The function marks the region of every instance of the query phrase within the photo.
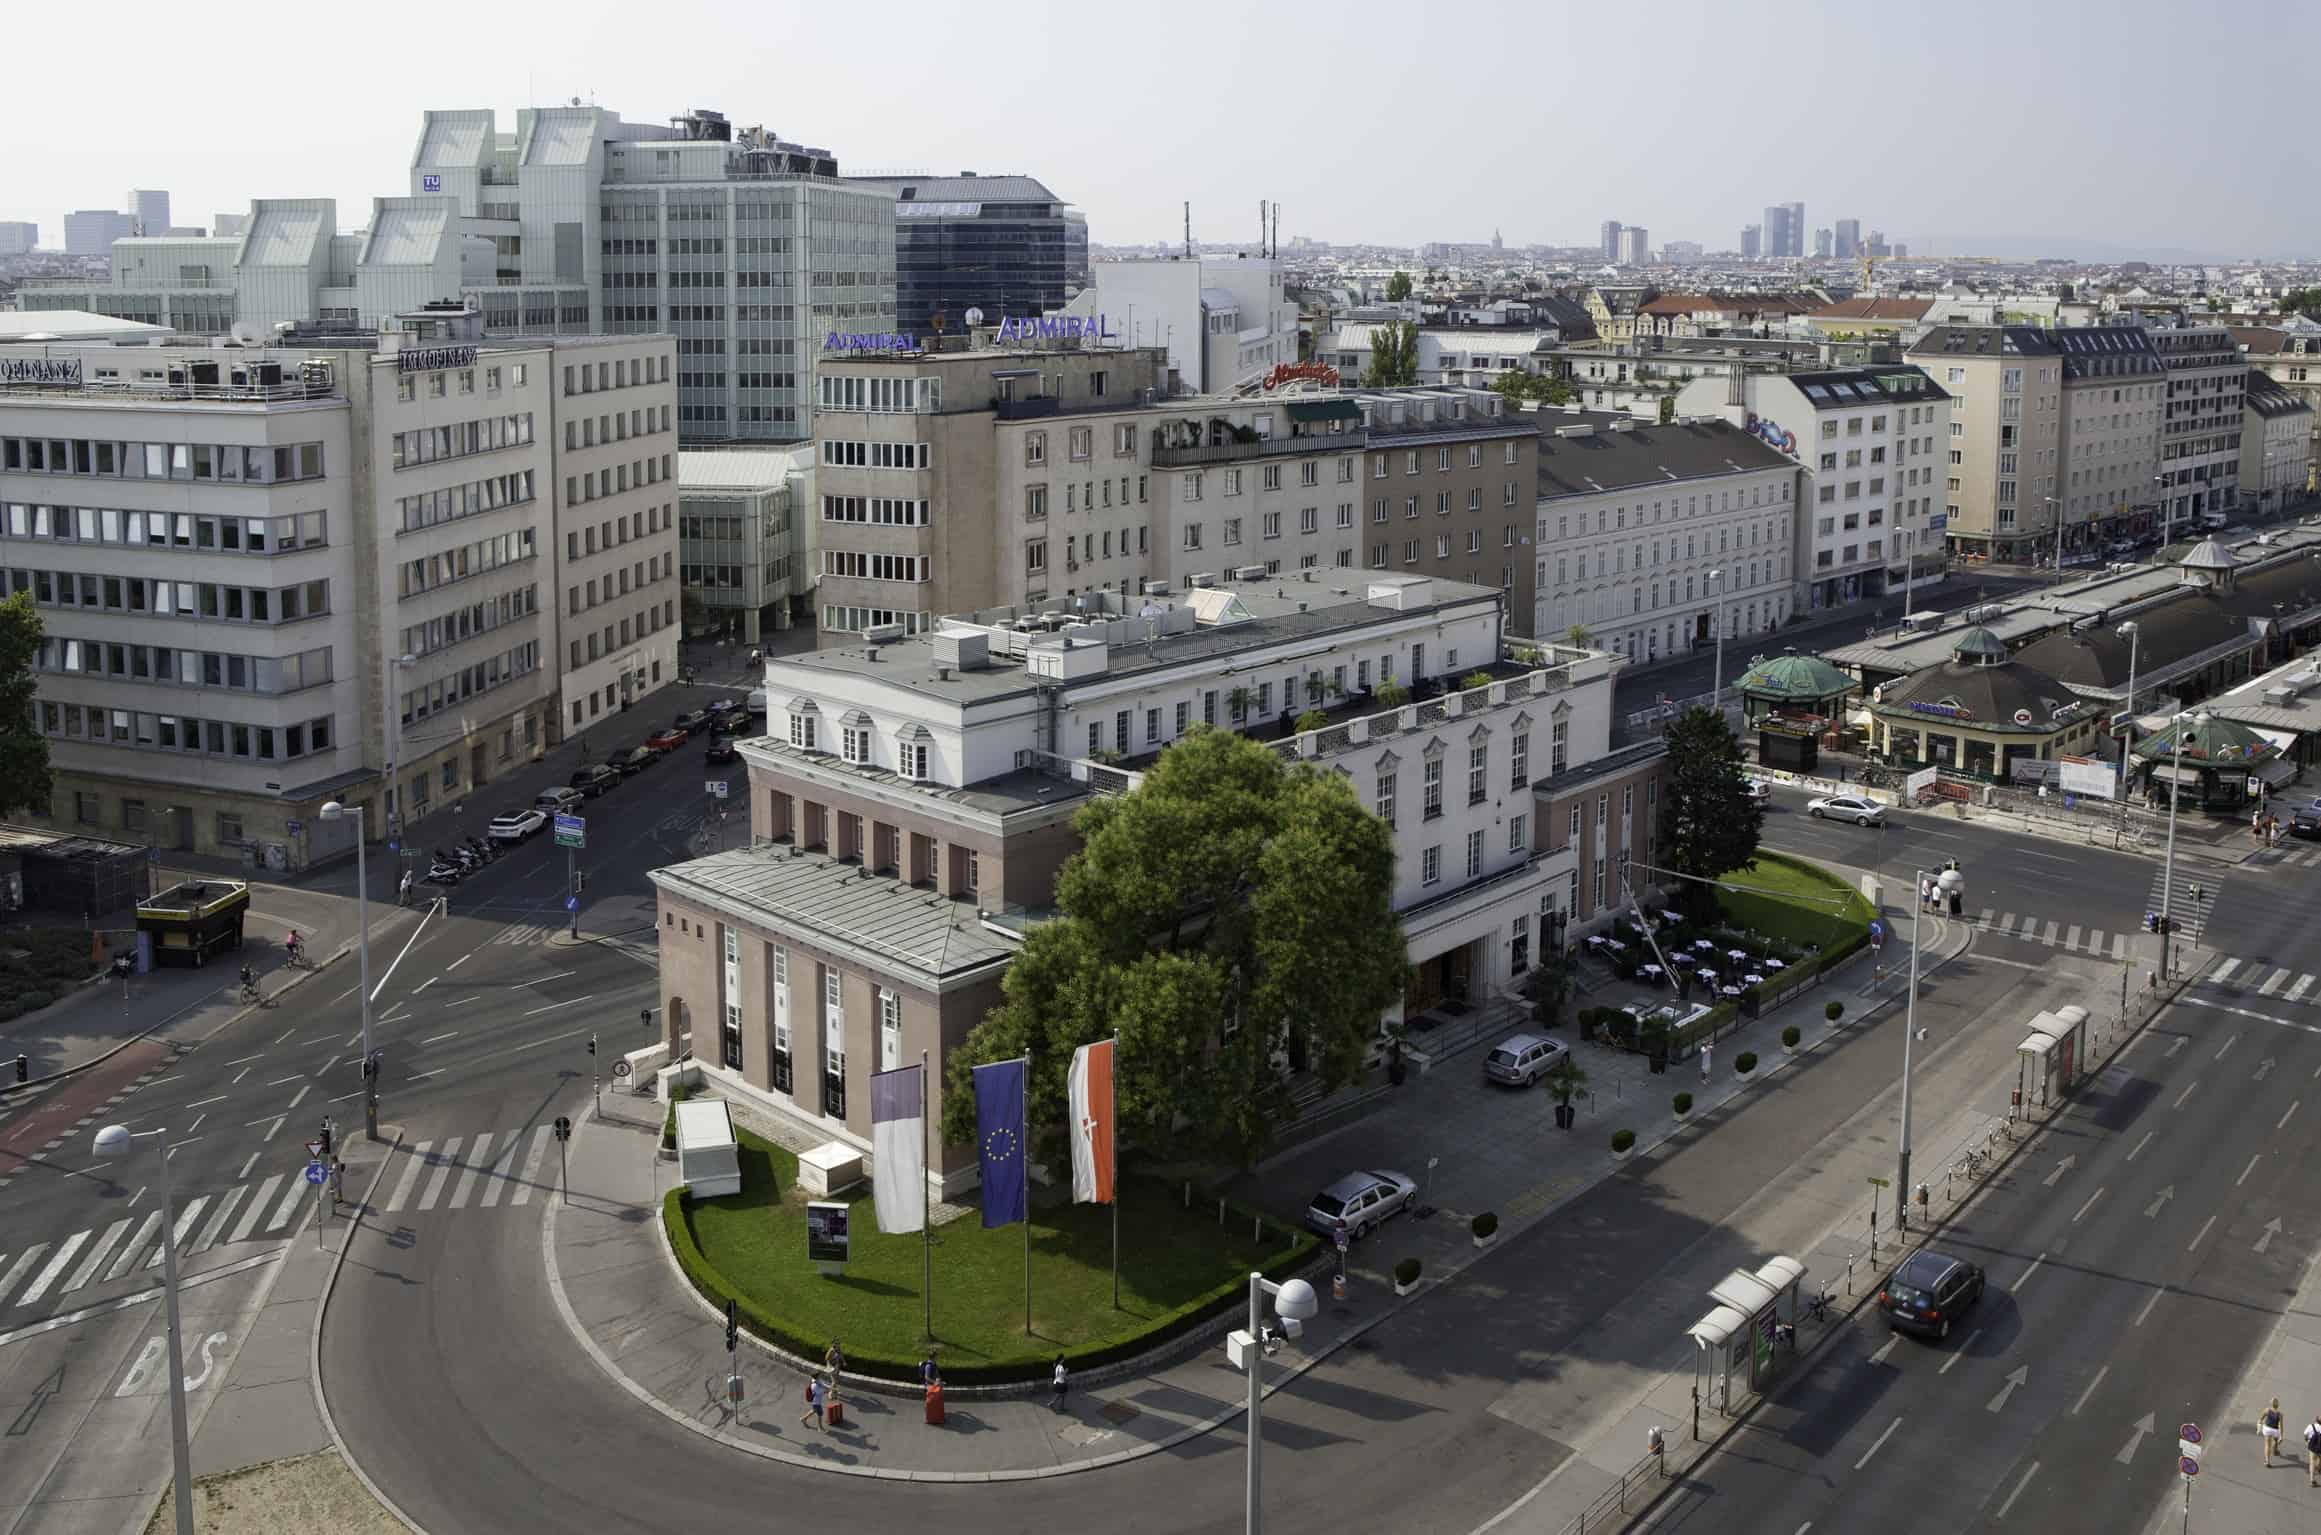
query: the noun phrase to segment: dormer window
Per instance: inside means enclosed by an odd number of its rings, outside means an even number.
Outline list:
[[[929,776],[931,736],[924,726],[912,724],[897,733],[897,769],[905,778],[924,782]]]
[[[788,709],[790,744],[797,749],[810,752],[819,750],[817,729],[818,725],[818,710],[811,699],[797,698],[790,702]]]
[[[872,723],[867,714],[857,710],[849,712],[841,718],[841,753],[843,760],[855,765],[869,765],[872,754]]]

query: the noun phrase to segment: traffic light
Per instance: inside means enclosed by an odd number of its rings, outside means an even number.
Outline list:
[[[725,1345],[730,1353],[737,1349],[738,1342],[738,1323],[736,1302],[729,1297],[726,1307]]]
[[[593,1057],[597,1052],[597,1037],[593,1032],[588,1041],[587,1048],[587,1052]]]
[[[556,1139],[560,1141],[569,1141],[571,1126],[570,1118],[563,1116],[558,1116],[554,1121],[553,1126]]]

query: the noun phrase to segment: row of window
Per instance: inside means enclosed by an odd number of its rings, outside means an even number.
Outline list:
[[[657,407],[647,406],[595,416],[568,419],[565,424],[565,447],[567,451],[626,440],[631,437],[670,430],[671,407],[665,404]]]
[[[626,595],[633,589],[639,589],[660,579],[665,572],[672,557],[655,554],[642,561],[606,572],[601,578],[594,577],[568,587],[567,614],[574,614]]]
[[[399,595],[405,599],[536,555],[535,529],[523,528],[438,553],[398,563]]]
[[[1482,829],[1468,832],[1465,842],[1464,877],[1469,880],[1480,878],[1484,871],[1486,836]],[[1421,854],[1420,883],[1423,888],[1440,884],[1442,876],[1442,845],[1436,844],[1424,848]],[[1528,816],[1519,814],[1509,817],[1507,852],[1514,855],[1528,852]],[[1391,798],[1385,802],[1391,810]]]
[[[264,484],[321,478],[324,472],[322,443],[267,446],[121,442],[86,439],[56,439],[0,437],[0,469],[18,472]]]
[[[532,412],[492,416],[446,426],[421,428],[395,433],[392,439],[392,464],[397,469],[530,443],[534,440]]]
[[[576,560],[618,547],[667,529],[674,514],[669,504],[663,503],[613,517],[606,521],[567,532],[567,560]]]
[[[825,410],[873,413],[936,413],[942,410],[940,377],[870,376],[823,374],[818,376],[819,406]]]
[[[327,646],[280,657],[240,655],[50,636],[42,641],[34,663],[38,670],[282,695],[333,680],[332,653]]]
[[[234,622],[277,623],[318,616],[329,611],[327,579],[274,588],[63,572],[34,571],[12,568],[6,572],[9,593],[29,591],[37,604]]]
[[[820,443],[822,464],[838,467],[890,468],[913,470],[929,469],[932,464],[932,445],[923,443],[847,441],[826,439]]]
[[[616,624],[608,623],[602,628],[569,642],[569,665],[576,670],[670,625],[675,619],[675,601],[664,601],[647,607],[632,617],[621,617]],[[659,662],[653,663],[657,675]]]
[[[567,397],[638,384],[666,382],[670,372],[670,357],[656,353],[636,358],[599,360],[595,362],[566,363],[563,370],[563,394]]]
[[[923,582],[930,579],[931,562],[928,556],[873,554],[857,551],[824,549],[821,572],[824,576],[899,582]]]
[[[496,688],[538,670],[540,646],[536,639],[461,669],[446,677],[401,694],[400,719],[406,727],[463,700]]]
[[[821,626],[825,631],[858,632],[876,627],[900,626],[908,633],[918,633],[929,628],[931,615],[923,611],[897,610],[866,606],[830,604],[822,608]]]
[[[40,704],[40,728],[49,737],[138,749],[176,751],[263,761],[292,759],[330,751],[333,739],[332,720],[327,716],[279,728],[45,701]]]
[[[582,473],[576,476],[568,475],[565,502],[567,506],[581,505],[600,498],[660,483],[671,474],[671,455],[661,454]]]
[[[830,522],[912,527],[928,526],[930,502],[924,499],[824,495],[822,499],[823,521]]]
[[[533,469],[524,469],[397,500],[399,530],[407,532],[509,506],[527,504],[535,498]]]
[[[452,613],[402,629],[402,655],[423,656],[459,643],[469,638],[534,615],[538,612],[537,585],[529,585],[459,608]]]
[[[220,517],[194,514],[10,503],[5,507],[5,536],[114,544],[139,547],[269,553],[325,544],[324,515],[321,511],[267,518]]]

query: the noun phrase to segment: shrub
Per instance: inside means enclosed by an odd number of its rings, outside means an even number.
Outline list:
[[[1681,1116],[1688,1114],[1693,1105],[1693,1096],[1690,1092],[1680,1091],[1673,1096],[1672,1103],[1673,1109],[1676,1115]]]
[[[690,1095],[690,1089],[684,1085],[672,1083],[669,1096],[669,1106],[665,1114],[661,1143],[663,1149],[674,1149],[676,1143],[674,1134],[675,1126],[674,1108],[678,1103],[686,1101]]]
[[[1494,1212],[1485,1212],[1474,1216],[1470,1223],[1471,1233],[1478,1238],[1488,1238],[1494,1235],[1499,1226],[1498,1218]]]
[[[1738,1073],[1744,1076],[1752,1073],[1757,1063],[1757,1056],[1752,1052],[1743,1052],[1736,1058],[1735,1066]]]
[[[17,999],[23,1011],[31,1011],[47,1005],[54,999],[51,992],[44,990],[33,989],[20,992]]]
[[[1396,1284],[1407,1287],[1417,1282],[1422,1270],[1421,1260],[1415,1257],[1407,1257],[1396,1263],[1393,1273]]]
[[[1625,1153],[1632,1148],[1635,1139],[1633,1131],[1623,1128],[1613,1133],[1610,1144],[1614,1153]]]
[[[19,999],[12,997],[0,998],[0,1021],[11,1020],[21,1015],[24,1009]]]
[[[1389,682],[1381,685],[1376,691],[1376,701],[1384,708],[1399,708],[1407,704],[1410,698],[1409,689],[1401,683]]]
[[[1781,1043],[1786,1047],[1793,1048],[1800,1042],[1801,1032],[1797,1026],[1791,1025],[1783,1028],[1781,1032]]]
[[[1491,673],[1485,670],[1476,670],[1461,678],[1461,689],[1470,690],[1488,687],[1493,680]]]
[[[1825,1018],[1832,1023],[1837,1022],[1843,1015],[1845,1010],[1844,1005],[1841,1001],[1833,1000],[1826,1004],[1824,1010]]]
[[[1293,722],[1293,733],[1301,734],[1322,729],[1328,724],[1328,717],[1326,712],[1320,709],[1309,709],[1298,715]]]

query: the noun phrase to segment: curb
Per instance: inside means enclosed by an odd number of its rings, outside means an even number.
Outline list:
[[[1769,1397],[1759,1393],[1741,1410],[1726,1417],[1722,1426],[1712,1438],[1705,1440],[1677,1474],[1667,1477],[1663,1488],[1617,1526],[1623,1531],[1640,1527],[1673,1494],[1685,1486],[1694,1471],[1721,1452],[1728,1441],[1748,1425],[1768,1403]],[[1908,1248],[1917,1249],[1940,1237],[1984,1189],[2050,1127],[2043,1124],[2011,1142],[2005,1155],[1996,1159],[1979,1187],[1922,1227],[1914,1228]],[[2174,1006],[2188,988],[2216,962],[2214,953],[2197,969],[2174,982],[2168,997],[2136,1029],[2119,1035],[2101,1061],[2084,1073],[2089,1079],[2109,1068],[2122,1052],[2148,1029],[2167,1006]],[[1871,1302],[1876,1291],[1866,1287],[1825,1330],[1812,1349],[1799,1356],[1801,1365],[1819,1355],[1840,1330],[1839,1322],[1851,1323]]]
[[[334,1421],[321,1380],[320,1347],[326,1311],[346,1262],[354,1234],[362,1224],[389,1163],[402,1146],[403,1131],[397,1128],[387,1154],[382,1157],[344,1238],[317,1301],[310,1337],[309,1378],[315,1405],[329,1440],[346,1466],[383,1510],[415,1535],[427,1535],[426,1531],[398,1507],[364,1470],[348,1448]]]

